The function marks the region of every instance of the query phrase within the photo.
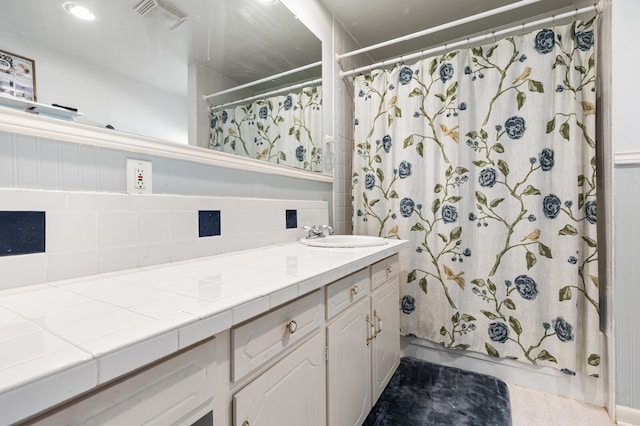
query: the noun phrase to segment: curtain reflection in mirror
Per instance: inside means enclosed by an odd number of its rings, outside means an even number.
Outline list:
[[[322,172],[322,86],[318,85],[292,90],[285,94],[268,97],[232,106],[213,109],[210,113],[210,134],[209,145],[210,149],[316,172]]]

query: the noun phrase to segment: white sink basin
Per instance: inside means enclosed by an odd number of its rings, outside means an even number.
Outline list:
[[[318,247],[337,248],[364,247],[377,246],[385,245],[388,243],[387,239],[373,236],[355,235],[330,235],[325,237],[313,238],[304,238],[300,240],[301,243],[310,246]]]

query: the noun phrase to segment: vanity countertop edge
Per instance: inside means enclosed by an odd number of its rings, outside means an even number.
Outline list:
[[[407,240],[390,240],[383,246],[352,248],[325,248],[309,247],[296,242],[265,247],[178,262],[9,289],[0,291],[0,340],[5,348],[0,355],[0,411],[9,423],[28,418],[46,409],[71,399],[241,323],[399,252],[409,246]]]

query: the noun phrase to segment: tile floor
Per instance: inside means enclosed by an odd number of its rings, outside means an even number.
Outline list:
[[[610,426],[615,425],[604,408],[595,406],[568,398],[530,389],[515,385],[508,384],[511,402],[513,426]]]

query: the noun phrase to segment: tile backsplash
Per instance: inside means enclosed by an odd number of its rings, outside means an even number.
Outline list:
[[[0,289],[15,287],[177,261],[264,246],[295,241],[302,236],[302,225],[328,224],[328,203],[324,201],[166,195],[148,195],[67,191],[33,190],[5,188],[0,190],[0,213],[40,213],[43,219],[42,245],[46,248],[43,252],[11,256],[0,256]],[[289,210],[296,210],[297,227],[291,228]],[[203,215],[206,223],[205,233],[217,236],[200,238]],[[38,237],[33,237],[31,243],[40,244]]]
[[[37,211],[0,211],[0,256],[10,256],[34,253],[40,253],[45,251],[45,212]]]
[[[289,229],[293,228],[297,228],[297,210],[286,210],[285,213],[286,228]]]
[[[199,232],[199,238],[217,236],[221,235],[221,218],[219,210],[198,210]]]

